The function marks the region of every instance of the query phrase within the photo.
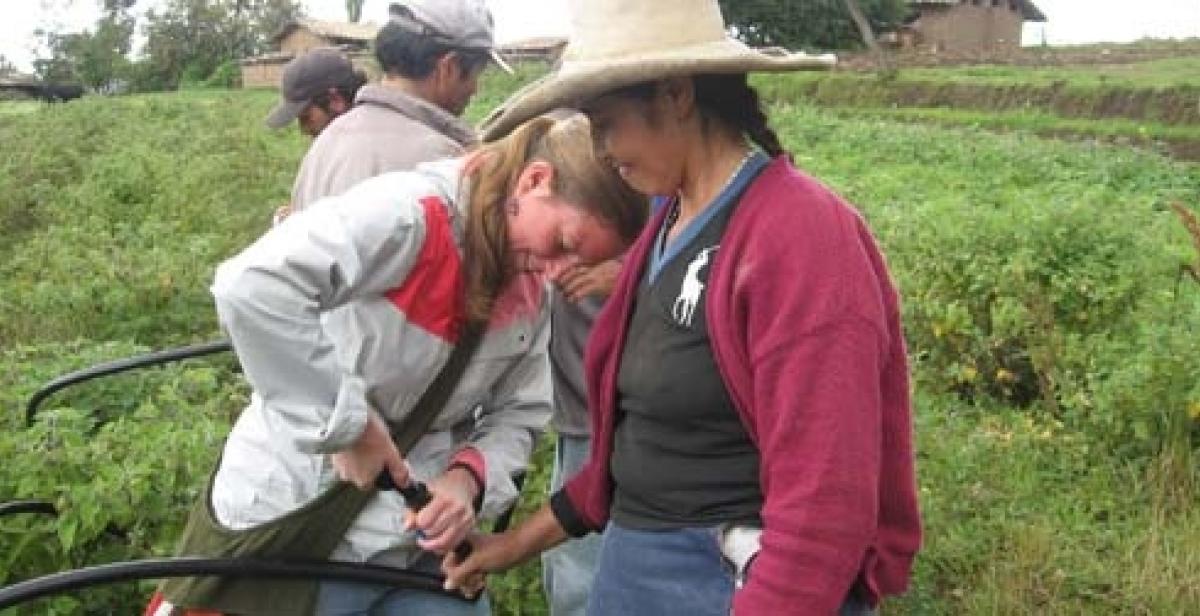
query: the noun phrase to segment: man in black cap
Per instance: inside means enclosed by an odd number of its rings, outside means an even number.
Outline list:
[[[339,51],[333,48],[315,48],[296,57],[285,66],[280,83],[281,99],[266,119],[267,126],[274,129],[284,128],[294,120],[298,122],[300,130],[311,137],[317,137],[331,121],[349,110],[359,89],[366,81],[365,74],[355,70],[351,62]]]
[[[324,196],[339,194],[363,180],[385,172],[411,169],[418,163],[461,155],[476,139],[475,131],[458,117],[476,92],[478,77],[490,59],[507,69],[494,53],[492,18],[482,0],[405,0],[391,5],[389,21],[375,37],[375,55],[384,74],[381,82],[365,85],[357,94],[354,107],[318,137],[303,160],[292,191],[292,208],[299,211]]]

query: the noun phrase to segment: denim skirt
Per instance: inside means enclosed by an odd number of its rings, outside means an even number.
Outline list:
[[[734,572],[719,550],[720,531],[718,526],[659,530],[628,529],[610,522],[604,533],[587,612],[589,616],[730,616],[735,585]],[[876,612],[853,589],[839,611],[839,616],[870,616]]]

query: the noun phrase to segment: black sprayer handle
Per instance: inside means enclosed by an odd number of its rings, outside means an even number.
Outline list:
[[[398,491],[404,498],[408,506],[414,513],[418,512],[430,502],[432,497],[428,489],[424,483],[410,480],[406,486],[397,486],[393,480],[390,472],[385,467],[377,477],[375,481],[375,487],[382,491],[393,490]],[[459,561],[465,561],[470,555],[474,546],[468,541],[464,540],[455,547],[453,551]]]

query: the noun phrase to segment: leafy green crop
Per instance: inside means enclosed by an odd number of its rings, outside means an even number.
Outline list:
[[[5,412],[0,433],[0,458],[6,461],[0,476],[0,493],[4,501],[32,499],[52,502],[58,516],[17,515],[0,519],[0,584],[87,565],[169,554],[184,523],[186,511],[214,461],[233,417],[246,400],[246,390],[232,370],[232,358],[199,361],[123,375],[74,387],[49,399],[31,427],[24,426],[23,402],[49,376],[103,361],[148,352],[147,348],[131,344],[78,341],[16,348],[4,351],[0,387]],[[128,613],[133,589],[116,586],[87,593],[87,613]],[[46,604],[32,604],[24,614],[73,614],[81,609],[74,598],[64,597]]]
[[[934,614],[1053,613],[1171,613],[1200,602],[1200,544],[1196,455],[1200,439],[1200,286],[1180,268],[1200,262],[1200,255],[1169,205],[1200,209],[1200,169],[1146,152],[1088,143],[1058,143],[1028,135],[920,126],[825,112],[775,96],[771,119],[798,164],[859,205],[880,240],[901,293],[916,386],[918,463],[927,532],[912,592],[887,606],[888,613]],[[35,426],[24,426],[24,403],[39,386],[59,374],[120,357],[218,336],[207,288],[214,266],[264,231],[274,208],[285,201],[306,141],[293,130],[272,133],[261,126],[273,92],[206,90],[120,98],[93,97],[56,106],[0,103],[0,238],[0,502],[29,497],[51,500],[62,513],[58,518],[23,515],[0,518],[0,584],[78,566],[169,554],[189,506],[247,394],[231,358],[220,356],[113,377],[66,390],[49,399]],[[20,614],[137,613],[151,586],[120,585],[34,604]],[[490,582],[497,614],[546,614],[536,561]],[[489,74],[469,117],[475,119],[543,69],[530,65],[514,77]],[[538,505],[549,473],[549,443],[542,444],[527,484],[522,514]]]

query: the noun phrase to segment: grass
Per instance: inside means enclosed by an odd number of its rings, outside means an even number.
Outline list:
[[[1200,126],[1188,125],[1172,125],[1155,122],[1145,122],[1123,119],[1112,119],[1101,121],[1078,118],[1067,118],[1033,109],[1002,112],[988,112],[965,109],[904,107],[890,108],[866,107],[838,107],[833,112],[848,117],[875,117],[903,121],[965,126],[1007,131],[1025,131],[1047,136],[1064,136],[1095,137],[1107,140],[1123,140],[1127,143],[1150,144],[1156,141],[1200,141]]]
[[[39,109],[44,104],[32,101],[6,101],[0,100],[0,117],[22,115],[31,113]]]
[[[514,74],[509,75],[490,66],[481,78],[479,90],[464,115],[465,119],[473,125],[478,124],[488,112],[502,104],[509,95],[522,85],[529,82],[546,73],[549,67],[545,62],[522,61],[513,63]]]
[[[58,373],[110,357],[218,335],[206,289],[213,266],[265,229],[270,211],[285,197],[307,141],[294,130],[271,132],[261,126],[274,92],[217,90],[111,98],[91,97],[64,105],[0,106],[0,137],[12,154],[0,160],[0,340],[9,351],[0,365],[0,403],[14,417],[34,386]],[[1111,363],[1088,364],[1092,379],[1111,379],[1122,363],[1139,364],[1108,398],[1087,389],[1090,416],[1052,413],[981,400],[971,403],[943,391],[919,313],[905,314],[916,377],[916,437],[925,540],[910,593],[885,605],[885,614],[1180,614],[1200,604],[1200,511],[1194,497],[1195,457],[1153,447],[1152,437],[1135,429],[1119,448],[1104,430],[1120,435],[1132,421],[1145,421],[1150,435],[1176,402],[1200,407],[1200,388],[1186,389],[1194,379],[1194,338],[1163,329],[1157,339],[1130,338],[1128,352],[1108,353]],[[1078,269],[1054,270],[1051,283],[1073,287],[1128,269],[1147,281],[1147,298],[1168,295],[1178,263],[1197,263],[1194,241],[1165,204],[1200,205],[1198,168],[1127,148],[1054,142],[1030,135],[1045,118],[945,111],[961,127],[904,124],[906,110],[835,112],[775,101],[771,120],[799,164],[859,205],[881,241],[908,307],[951,304],[922,282],[941,267],[982,267],[989,251],[1000,261],[1023,247],[1019,236],[1040,230],[1063,261],[1108,238],[1136,237],[1135,249]],[[0,466],[0,485],[24,485],[56,495],[68,511],[113,486],[135,492],[113,469],[181,466],[157,500],[138,492],[142,502],[182,501],[206,473],[202,457],[158,460],[155,452],[214,451],[228,417],[240,407],[242,391],[229,382],[228,365],[172,371],[56,397],[46,417],[62,416],[62,406],[103,409],[106,417],[128,416],[147,443],[123,443],[117,430],[100,440],[78,435],[91,449],[55,452],[73,463],[61,477],[24,449],[24,430],[12,419],[4,443],[25,454],[25,467]],[[497,615],[546,614],[537,561],[490,581]],[[36,548],[41,572],[105,560],[113,551],[58,553],[59,530],[46,521]],[[533,64],[514,77],[488,72],[468,116],[474,122],[518,85],[545,70]],[[539,448],[520,508],[523,516],[543,501],[550,461],[548,440]],[[173,506],[154,504],[134,516],[154,528],[154,538],[177,536],[167,525],[183,523]],[[998,220],[1019,226],[992,251],[970,229]],[[981,277],[964,296],[993,294],[1006,280]],[[4,520],[0,538],[30,536],[23,520]],[[1197,423],[1192,422],[1175,442],[1193,453]],[[1014,127],[1014,134],[998,135],[981,129],[992,123]],[[1084,294],[1080,309],[1091,310],[1106,298]],[[1133,336],[1126,327],[1113,327],[1097,337]],[[127,593],[129,613],[144,594]],[[1124,135],[1107,121],[1093,129]],[[1174,494],[1160,489],[1165,480],[1181,486]],[[160,540],[141,555],[164,553]],[[1146,362],[1160,346],[1167,357]],[[1182,292],[1200,293],[1186,278]],[[1161,251],[1140,250],[1152,243],[1165,245]],[[59,614],[85,613],[68,605]],[[1181,321],[1195,315],[1180,308]]]
[[[985,64],[938,67],[911,67],[899,69],[895,75],[898,80],[937,84],[950,83],[995,86],[1028,86],[1039,87],[1062,86],[1085,88],[1161,89],[1183,87],[1200,87],[1200,46],[1192,55],[1126,63],[1041,66],[1026,66],[999,64]],[[808,72],[789,74],[784,79],[798,83],[810,83],[830,78],[871,80],[879,78],[872,72],[836,71],[832,73]]]
[[[1093,408],[1090,416],[1064,422],[1046,414],[999,405],[973,405],[935,391],[932,382],[942,378],[927,359],[931,350],[919,336],[920,318],[906,319],[917,382],[916,413],[919,480],[926,539],[910,594],[885,606],[884,614],[1180,614],[1199,604],[1200,509],[1193,489],[1183,505],[1162,502],[1179,480],[1161,482],[1157,468],[1177,469],[1193,458],[1167,450],[1144,459],[1117,454],[1087,422],[1132,422],[1106,403]],[[948,298],[926,299],[922,277],[953,262],[970,271],[990,248],[948,244],[936,239],[982,224],[992,212],[1012,212],[1013,221],[1029,216],[1028,234],[1051,222],[1047,216],[1063,208],[1081,208],[1084,228],[1110,217],[1141,212],[1124,224],[1174,243],[1182,260],[1196,261],[1192,239],[1165,206],[1170,202],[1200,204],[1200,176],[1196,166],[1117,146],[1094,147],[1043,140],[1025,133],[994,135],[978,128],[910,125],[839,109],[833,114],[800,104],[776,106],[773,119],[800,164],[861,206],[883,244],[908,308],[952,301]],[[1166,414],[1141,388],[1167,389],[1150,375],[1168,372],[1151,367],[1118,387],[1153,419]],[[1132,364],[1161,344],[1144,339],[1125,355]],[[1003,281],[988,277],[972,287],[974,295],[994,294]],[[1173,280],[1145,268],[1140,276],[1158,280],[1156,295],[1171,287]],[[1018,241],[993,249],[1002,262],[1020,249]],[[1059,245],[1070,240],[1069,224],[1048,234]],[[1073,272],[1063,272],[1062,284],[1084,284]],[[1125,253],[1111,269],[1140,256]],[[1080,242],[1102,241],[1086,231]]]
[[[994,65],[930,68],[908,68],[901,71],[900,76],[907,79],[941,82],[955,82],[994,85],[1026,85],[1049,86],[1059,84],[1086,87],[1164,88],[1169,87],[1200,87],[1200,49],[1195,55],[1129,63],[1038,67]]]
[[[874,117],[951,126],[970,126],[1005,131],[1025,131],[1049,137],[1096,138],[1104,141],[1155,147],[1186,160],[1200,160],[1200,124],[1196,123],[1196,98],[1200,90],[1200,45],[1193,55],[1133,63],[1042,67],[990,65],[902,69],[892,80],[865,73],[800,73],[754,79],[766,99],[785,102],[803,98],[849,117]]]
[[[1107,462],[1084,435],[1003,408],[975,408],[956,399],[918,394],[917,430],[920,480],[926,539],[911,594],[887,605],[886,614],[1183,614],[1186,606],[1200,606],[1200,509],[1167,516],[1146,505],[1152,491],[1136,468]]]

